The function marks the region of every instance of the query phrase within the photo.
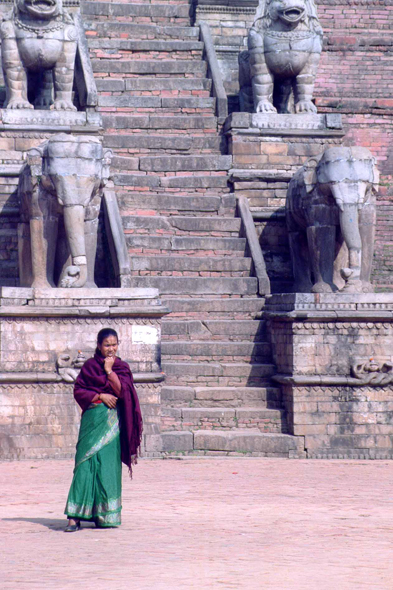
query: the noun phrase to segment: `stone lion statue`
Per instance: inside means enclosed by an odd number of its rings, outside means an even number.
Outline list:
[[[6,16],[0,26],[2,57],[2,64],[7,93],[5,108],[12,109],[48,108],[53,101],[52,108],[59,110],[77,110],[72,101],[75,59],[77,47],[77,31],[72,17],[63,9],[62,0],[15,0],[12,12]]]
[[[316,113],[316,108],[312,101],[314,84],[322,48],[323,33],[317,16],[314,0],[261,0],[258,7],[255,20],[248,37],[248,50],[239,55],[240,106],[242,110],[265,113],[288,113],[291,96],[293,96],[294,108],[295,113]]]

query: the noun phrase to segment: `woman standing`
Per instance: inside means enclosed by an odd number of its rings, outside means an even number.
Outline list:
[[[80,520],[94,521],[97,527],[115,527],[121,525],[121,462],[126,463],[131,473],[131,467],[136,461],[142,434],[142,416],[129,365],[116,356],[119,342],[116,331],[106,327],[97,334],[97,347],[94,357],[85,362],[74,385],[74,396],[83,411],[76,451],[74,474],[67,501],[65,512],[69,520],[66,532],[74,532],[80,529]]]

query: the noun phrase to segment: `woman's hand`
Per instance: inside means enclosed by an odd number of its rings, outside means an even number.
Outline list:
[[[117,397],[111,394],[103,393],[101,394],[100,394],[99,398],[105,405],[111,409],[115,409],[116,407],[117,401]]]
[[[113,356],[109,356],[105,357],[104,365],[104,369],[107,374],[109,374],[112,370],[113,365],[115,361],[116,357],[114,354]]]

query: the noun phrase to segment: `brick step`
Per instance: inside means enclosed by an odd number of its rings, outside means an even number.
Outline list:
[[[211,387],[215,386],[232,387],[260,387],[269,385],[266,381],[275,373],[275,366],[271,364],[253,363],[216,363],[181,361],[167,361],[163,358],[162,363],[162,368],[166,376],[166,384],[169,385],[197,384]]]
[[[233,361],[242,362],[271,362],[271,347],[269,343],[263,342],[204,340],[200,341],[194,340],[172,340],[161,342],[161,350],[163,358],[166,362],[173,360],[210,361],[223,361],[229,362]]]
[[[98,95],[98,105],[103,113],[105,108],[111,108],[152,109],[157,113],[158,109],[163,116],[168,111],[187,112],[192,113],[202,111],[210,112],[211,116],[214,116],[215,106],[216,99],[211,97],[195,97],[191,96],[181,97],[140,96],[132,96],[128,94],[118,95]]]
[[[187,273],[204,273],[200,276],[210,276],[206,273],[229,273],[233,276],[249,276],[251,265],[251,258],[229,257],[203,257],[171,255],[167,256],[162,255],[142,256],[137,256],[133,255],[130,260],[131,267],[132,271],[139,271],[143,273],[147,271],[155,275],[159,275],[163,273],[181,273],[188,276],[193,276]]]
[[[258,313],[263,309],[265,300],[257,296],[249,297],[233,297],[229,298],[213,297],[205,297],[176,294],[174,295],[166,294],[162,299],[164,305],[170,309],[171,313],[165,321],[170,322],[178,319],[180,320],[185,317],[190,320],[204,321],[209,320],[227,320],[231,321],[238,320],[253,320]]]
[[[155,153],[162,151],[169,153],[182,153],[195,152],[199,154],[215,152],[220,153],[221,148],[224,152],[225,141],[223,137],[213,134],[188,135],[150,134],[140,132],[136,134],[124,134],[106,133],[103,138],[104,146],[117,150],[121,150],[120,155],[129,154],[141,154],[148,153],[152,150]]]
[[[231,278],[225,277],[216,278],[206,277],[189,277],[167,276],[132,276],[130,280],[130,287],[147,288],[158,288],[161,294],[189,294],[244,295],[248,296],[257,293],[257,279],[252,277],[235,277]]]
[[[148,113],[143,113],[136,115],[126,115],[123,113],[113,114],[102,114],[104,128],[107,132],[110,128],[114,130],[125,129],[128,131],[135,129],[139,132],[142,129],[148,129],[153,135],[160,129],[165,130],[166,135],[169,129],[171,134],[179,130],[183,131],[201,130],[205,130],[211,133],[217,133],[217,118],[209,115],[194,115],[186,116],[182,115],[172,116],[159,115]]]
[[[240,229],[241,221],[239,218],[220,217],[195,217],[174,216],[166,217],[157,215],[143,216],[144,215],[128,216],[124,215],[122,216],[124,230],[137,229],[146,229],[150,234],[155,231],[166,234],[187,235],[195,233],[209,237],[238,237]]]
[[[210,255],[214,253],[233,256],[244,256],[246,245],[246,239],[233,237],[212,237],[186,236],[159,236],[131,233],[125,230],[126,243],[131,250],[138,249],[155,251],[151,253],[158,254],[159,252],[176,252],[187,251],[187,254],[194,250],[196,257],[199,252],[209,251]]]
[[[286,434],[274,433],[263,433],[256,429],[235,429],[230,431],[220,430],[197,430],[193,432],[187,431],[171,431],[162,433],[163,451],[168,453],[185,452],[197,452],[197,454],[228,455],[238,454],[256,456],[281,457],[300,457],[304,455],[303,439]]]
[[[236,201],[234,195],[212,196],[181,196],[171,193],[154,194],[143,192],[129,191],[131,192],[117,192],[117,198],[122,214],[129,214],[136,212],[141,214],[145,211],[151,214],[164,213],[168,216],[180,213],[195,214],[199,216],[204,215],[218,215],[222,216],[223,212],[233,217]]]
[[[175,320],[170,317],[166,319],[163,319],[161,332],[163,340],[168,340],[174,336],[183,338],[188,337],[188,338],[201,340],[205,338],[210,340],[219,339],[225,336],[228,341],[234,341],[248,339],[253,339],[254,342],[267,342],[266,327],[266,322],[263,320],[214,320],[210,319],[202,320]]]
[[[254,408],[265,409],[269,408],[280,409],[281,405],[281,392],[279,388],[271,387],[219,387],[215,386],[207,387],[172,386],[165,383],[161,391],[162,407],[180,407],[185,406],[198,408],[202,407],[217,408],[241,408],[245,406],[251,406]]]
[[[232,156],[210,155],[201,156],[195,155],[190,156],[186,155],[170,155],[166,156],[141,156],[139,162],[139,170],[149,172],[168,172],[203,171],[226,171],[230,169],[232,165]]]
[[[138,18],[143,18],[143,23],[148,18],[155,22],[161,23],[164,21],[172,22],[180,20],[184,21],[184,24],[190,23],[190,7],[188,3],[184,3],[180,4],[164,2],[163,3],[151,4],[146,2],[136,3],[125,3],[105,2],[94,0],[96,1],[84,1],[81,6],[81,14],[87,18],[96,17],[101,20],[104,16],[113,19],[124,19],[128,18],[134,22],[138,22]]]
[[[88,38],[96,37],[105,42],[105,39],[117,39],[122,38],[156,40],[170,39],[179,40],[199,40],[199,27],[184,26],[182,23],[174,23],[170,25],[165,24],[139,23],[116,20],[93,20],[85,16],[84,20],[87,26],[87,30],[86,34]]]
[[[159,95],[165,93],[170,93],[171,95],[184,94],[200,96],[210,96],[212,81],[206,78],[182,78],[176,77],[164,78],[142,76],[144,77],[120,78],[96,78],[95,83],[99,92],[128,92],[133,95],[145,94],[151,92]]]
[[[166,57],[172,57],[170,53],[179,53],[182,58],[197,57],[194,52],[197,52],[200,60],[204,46],[203,42],[193,39],[182,40],[172,39],[132,39],[106,39],[89,37],[88,42],[91,58],[95,57],[97,49],[100,54],[104,54],[108,51],[107,55],[111,56],[114,53],[119,53],[132,52],[132,57],[135,58],[135,53],[147,53],[156,52],[158,59],[160,53],[170,54]]]
[[[150,60],[142,59],[138,60],[130,59],[92,59],[91,62],[94,73],[107,73],[113,76],[115,74],[127,74],[142,75],[177,76],[182,75],[202,78],[206,78],[207,66],[207,62],[198,59],[188,60],[178,60],[172,59]]]
[[[190,173],[186,175],[161,176],[149,174],[113,174],[113,179],[115,186],[148,190],[161,193],[167,189],[172,192],[175,188],[186,192],[190,195],[194,190],[198,194],[204,194],[214,191],[215,195],[218,191],[229,192],[227,176],[220,173],[213,175],[199,175]]]
[[[243,407],[239,408],[223,407],[218,408],[206,407],[191,408],[187,407],[183,408],[161,407],[161,425],[162,431],[196,430],[225,430],[244,429],[248,428],[257,429],[261,432],[280,433],[287,432],[287,427],[285,413],[282,409],[271,409],[256,407]]]

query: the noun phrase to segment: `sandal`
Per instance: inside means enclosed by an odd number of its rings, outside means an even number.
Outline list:
[[[81,526],[80,521],[77,521],[76,523],[72,525],[70,524],[65,528],[64,532],[75,532],[81,529]]]

